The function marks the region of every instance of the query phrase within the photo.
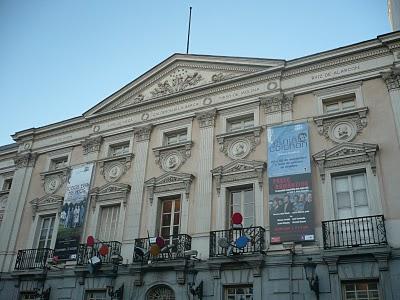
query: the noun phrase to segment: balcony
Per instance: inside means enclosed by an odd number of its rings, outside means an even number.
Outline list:
[[[386,230],[383,215],[377,215],[375,216],[371,216],[325,221],[322,222],[323,239],[324,249],[356,247],[371,245],[387,245]]]
[[[24,270],[41,269],[45,269],[47,264],[48,259],[53,257],[54,249],[44,248],[37,249],[29,249],[19,250],[17,256],[15,267],[15,270]]]
[[[156,261],[164,261],[182,259],[185,257],[184,252],[191,249],[191,237],[186,234],[179,234],[177,235],[172,235],[164,238],[163,240],[165,245],[162,247],[157,248],[156,238],[143,238],[135,239],[135,250],[133,256],[133,262]]]
[[[265,229],[259,226],[257,227],[250,227],[246,228],[234,229],[215,231],[210,232],[210,251],[209,256],[214,257],[236,255],[242,255],[262,253],[264,249],[265,245]]]
[[[121,243],[117,241],[109,241],[105,242],[96,242],[93,246],[89,246],[86,244],[80,244],[78,249],[77,258],[77,265],[81,265],[90,264],[89,259],[95,256],[100,258],[102,264],[113,264],[113,257],[116,256],[120,257],[121,251]],[[102,253],[100,250],[103,245],[107,245],[107,249],[106,253]]]

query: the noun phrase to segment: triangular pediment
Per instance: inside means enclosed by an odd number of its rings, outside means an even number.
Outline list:
[[[327,150],[323,150],[313,155],[314,160],[329,160],[352,156],[365,155],[372,152],[375,153],[378,149],[378,144],[371,144],[365,143],[361,144],[351,143],[343,143],[337,145],[332,148]]]
[[[230,79],[239,77],[265,70],[282,65],[284,60],[257,59],[232,57],[175,54],[170,57],[95,106],[84,114],[86,117],[109,112],[115,110],[145,104],[160,98],[171,95],[176,95],[180,93],[206,85],[213,85]]]
[[[232,173],[243,172],[253,171],[257,169],[264,169],[266,164],[265,162],[261,161],[254,161],[240,160],[236,160],[232,162],[231,162],[226,165],[222,166],[216,168],[211,171],[214,175],[219,174],[223,175]]]
[[[146,185],[159,185],[172,184],[187,181],[192,181],[194,177],[192,174],[177,172],[172,171],[164,174],[158,177],[155,177],[150,179],[145,182]]]
[[[61,207],[64,198],[62,196],[51,194],[44,196],[40,198],[36,198],[30,201],[30,203],[32,207],[33,216],[35,216],[36,212],[38,212],[58,209]]]
[[[131,186],[127,184],[122,183],[110,182],[112,183],[108,183],[100,187],[95,188],[90,191],[90,194],[95,194],[99,195],[111,193],[130,192]]]

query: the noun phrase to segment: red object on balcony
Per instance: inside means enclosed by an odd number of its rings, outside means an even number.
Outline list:
[[[95,242],[94,237],[92,236],[88,236],[87,239],[87,246],[92,247],[93,247],[93,246]]]
[[[109,253],[109,249],[107,245],[105,244],[104,244],[100,247],[99,252],[101,256],[105,256]]]
[[[241,224],[243,220],[243,218],[241,214],[237,212],[235,213],[233,213],[232,218],[232,223],[236,225]]]

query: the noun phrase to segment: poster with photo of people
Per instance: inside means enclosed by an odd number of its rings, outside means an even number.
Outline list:
[[[269,187],[269,207],[271,243],[280,243],[288,241],[313,241],[315,238],[313,211],[313,198],[311,182],[311,171],[309,147],[308,123],[300,123],[267,128],[268,140],[268,165]]]
[[[84,224],[89,190],[93,167],[93,164],[86,164],[73,167],[66,187],[66,191],[62,208],[60,215],[60,219],[57,236],[54,255],[64,260],[75,259],[81,237]]]

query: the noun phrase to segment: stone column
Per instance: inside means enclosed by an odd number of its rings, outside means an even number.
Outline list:
[[[28,153],[18,154],[14,159],[16,169],[14,173],[12,186],[9,195],[7,203],[6,212],[4,219],[0,228],[0,272],[7,272],[12,270],[15,257],[17,253],[16,244],[17,236],[19,231],[23,209],[25,205],[26,199],[31,178],[37,155],[36,153],[26,152]]]
[[[200,129],[199,144],[199,156],[197,170],[198,171],[197,182],[196,196],[194,199],[195,225],[195,234],[210,232],[211,225],[212,190],[212,176],[211,171],[213,167],[214,134],[214,130],[216,113],[216,109],[196,114]]]
[[[136,128],[134,131],[135,138],[134,149],[135,156],[132,168],[133,176],[133,180],[130,195],[127,203],[125,221],[125,226],[123,234],[123,242],[127,244],[134,244],[134,239],[139,238],[139,234],[141,221],[141,216],[143,200],[145,176],[146,170],[149,143],[152,125],[147,125],[145,126]],[[131,257],[133,248],[131,245],[123,257]]]
[[[389,93],[393,112],[396,129],[397,136],[398,140],[398,143],[400,143],[400,68],[392,68],[392,72],[383,73],[382,76],[387,86]]]
[[[339,257],[337,256],[329,256],[324,258],[325,261],[328,266],[328,268],[330,283],[331,291],[330,289],[331,295],[331,299],[341,299],[341,285],[338,272],[338,261]]]
[[[388,261],[390,253],[386,252],[387,253],[375,253],[374,256],[377,261],[379,270],[379,283],[381,286],[381,291],[383,291],[384,295],[382,295],[385,300],[392,300],[393,298],[391,279]]]

